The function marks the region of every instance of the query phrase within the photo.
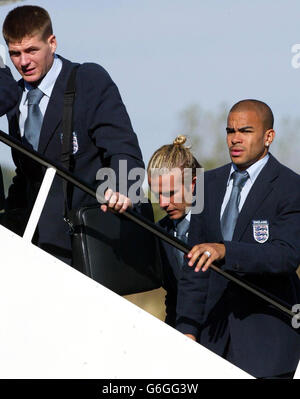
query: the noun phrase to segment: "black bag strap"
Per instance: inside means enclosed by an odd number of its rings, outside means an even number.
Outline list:
[[[78,69],[80,64],[74,66],[70,74],[64,94],[64,106],[63,110],[62,133],[62,144],[61,161],[63,166],[71,172],[72,167],[71,160],[72,162],[73,144],[73,107],[75,99],[76,91],[76,77]],[[63,180],[64,204],[64,217],[66,221],[70,208],[71,210],[72,191],[72,187],[68,184],[66,180]]]

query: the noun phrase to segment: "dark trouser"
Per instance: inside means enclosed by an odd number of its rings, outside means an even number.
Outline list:
[[[224,353],[222,357],[224,358],[231,363],[235,365],[236,365],[236,363],[234,359],[234,354],[232,348],[231,341],[230,337],[229,337]],[[278,375],[273,376],[261,377],[255,377],[258,379],[293,379],[295,372],[295,370],[290,372]]]

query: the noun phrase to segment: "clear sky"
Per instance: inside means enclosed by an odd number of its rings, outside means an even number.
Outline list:
[[[294,117],[300,116],[300,69],[294,69],[291,65],[292,54],[291,49],[295,43],[300,43],[300,4],[299,0],[205,0],[106,0],[64,1],[53,0],[49,1],[26,1],[22,4],[38,4],[49,10],[58,40],[58,54],[78,62],[92,61],[100,64],[107,69],[118,86],[139,139],[146,163],[158,147],[171,141],[179,132],[179,112],[192,103],[197,103],[208,110],[216,110],[223,101],[230,105],[243,98],[256,98],[267,102],[272,107],[276,120],[287,115]],[[0,7],[0,22],[1,26],[8,11],[15,7],[16,3]],[[7,163],[9,154],[1,145],[0,152],[2,162]],[[5,130],[6,122],[1,118],[0,127]],[[300,140],[292,144],[300,147]]]

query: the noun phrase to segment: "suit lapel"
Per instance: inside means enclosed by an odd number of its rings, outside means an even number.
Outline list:
[[[278,166],[279,164],[274,157],[270,153],[270,157],[267,163],[259,174],[248,195],[238,218],[236,226],[233,237],[233,241],[239,241],[247,227],[251,222],[256,211],[266,198],[273,189],[272,181],[278,176],[279,170]]]
[[[67,80],[72,68],[72,63],[60,57],[63,63],[62,69],[55,83],[44,117],[40,137],[38,151],[43,154],[45,152],[49,142],[56,131],[57,128],[62,119],[63,112],[64,98],[64,93],[67,82]]]
[[[210,211],[209,212],[209,219],[214,227],[216,236],[216,241],[221,241],[223,238],[221,230],[220,219],[220,215],[222,204],[225,194],[230,171],[231,167],[231,164],[228,164],[223,167],[215,171],[215,179],[211,179],[209,183],[211,187],[207,187],[207,191],[210,195],[208,199],[206,196],[206,201],[208,202]]]

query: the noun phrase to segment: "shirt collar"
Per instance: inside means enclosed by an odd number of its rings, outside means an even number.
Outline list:
[[[62,62],[58,57],[57,55],[54,55],[54,60],[52,65],[50,69],[40,83],[38,87],[44,94],[45,95],[50,98],[53,89],[57,78],[61,70],[62,66]],[[25,81],[24,84],[26,94],[28,93],[27,92],[33,88],[30,84]],[[24,104],[26,104],[27,100],[27,94],[25,97]]]
[[[191,211],[189,211],[186,215],[185,217],[188,222],[190,222],[191,216]]]
[[[265,154],[267,155],[253,164],[247,169],[246,170],[248,173],[251,184],[253,184],[261,171],[268,161],[269,159],[269,154]],[[231,168],[228,180],[227,185],[228,186],[232,177],[232,173],[239,170],[237,166],[236,165],[232,163],[231,166]]]

